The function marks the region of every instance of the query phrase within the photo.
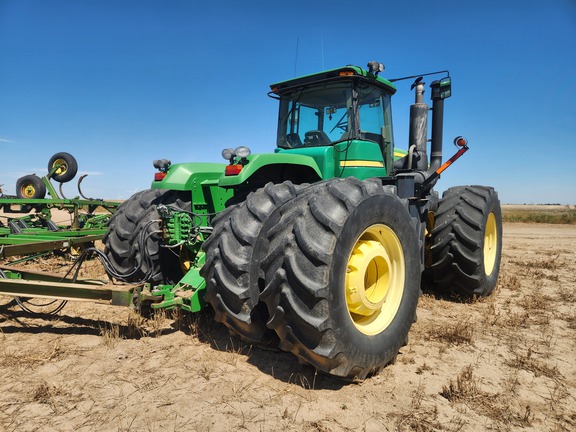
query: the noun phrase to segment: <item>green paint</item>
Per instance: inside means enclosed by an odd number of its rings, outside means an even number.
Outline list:
[[[164,299],[160,302],[151,304],[153,309],[172,309],[178,307],[190,312],[200,312],[206,305],[203,299],[204,292],[206,284],[204,279],[200,276],[199,271],[205,261],[205,253],[199,252],[193,266],[176,285],[160,285],[156,287],[151,291],[152,295]]]
[[[286,149],[276,148],[276,153],[284,155],[301,155],[312,158],[317,168],[318,178],[325,179],[335,177],[337,172],[336,170],[335,150],[333,146],[322,146],[320,147],[306,147],[291,149]]]
[[[224,189],[218,186],[218,182],[221,176],[223,176],[226,164],[212,163],[184,163],[171,165],[168,170],[164,179],[160,181],[154,181],[151,186],[152,188],[182,191],[191,191],[192,212],[205,215],[213,214],[222,211],[225,207],[227,202],[233,195],[233,191]],[[204,217],[204,224],[209,223]]]
[[[225,188],[227,187],[238,186],[246,183],[253,176],[261,174],[263,169],[267,169],[278,172],[285,168],[290,168],[302,170],[306,170],[320,180],[323,176],[314,158],[307,155],[295,154],[269,153],[271,154],[259,154],[251,155],[247,157],[241,172],[237,175],[225,176],[220,177],[218,185]]]

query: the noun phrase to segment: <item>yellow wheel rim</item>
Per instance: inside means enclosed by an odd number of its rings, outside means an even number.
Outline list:
[[[484,267],[486,275],[491,275],[495,266],[497,254],[498,235],[496,221],[494,214],[490,213],[487,219],[486,228],[484,238],[484,247],[483,251],[484,261]]]
[[[68,166],[65,160],[60,158],[55,160],[52,166],[53,167],[59,166],[55,172],[54,174],[57,175],[61,175],[67,172],[68,168]]]
[[[403,250],[398,238],[392,229],[386,225],[376,224],[365,230],[358,239],[349,257],[345,281],[346,301],[348,312],[354,324],[359,331],[368,335],[375,335],[380,333],[388,327],[396,315],[403,295],[405,280],[405,264]]]
[[[27,184],[23,184],[20,189],[21,195],[22,197],[30,199],[34,198],[36,191],[36,190],[33,184],[29,183]]]

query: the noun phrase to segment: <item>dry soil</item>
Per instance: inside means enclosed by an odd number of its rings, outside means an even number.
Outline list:
[[[468,304],[424,294],[418,306],[418,321],[413,325],[409,344],[403,348],[396,363],[363,382],[350,384],[317,374],[311,368],[300,365],[290,354],[253,348],[228,335],[226,329],[214,323],[210,314],[168,316],[161,314],[146,320],[127,309],[90,303],[71,302],[53,319],[26,316],[9,297],[0,297],[0,431],[285,431],[476,431],[491,430],[576,431],[576,226],[529,224],[505,224],[503,259],[499,287],[491,297]],[[57,266],[52,260],[36,262],[35,267],[48,270]]]

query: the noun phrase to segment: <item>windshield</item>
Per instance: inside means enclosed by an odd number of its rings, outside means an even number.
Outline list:
[[[280,97],[280,108],[278,130],[278,147],[289,148],[325,146],[352,139],[367,139],[381,142],[384,129],[388,115],[390,95],[386,94],[383,90],[370,86],[354,86],[353,81],[348,82],[330,83],[297,89]]]

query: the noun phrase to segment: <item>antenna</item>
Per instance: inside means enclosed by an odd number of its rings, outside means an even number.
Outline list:
[[[297,37],[296,44],[295,60],[294,63],[294,77],[296,77],[297,64],[298,58],[299,39],[299,37]]]
[[[323,37],[323,33],[321,33],[321,52],[322,66],[322,70],[325,70],[324,57],[324,52]]]

